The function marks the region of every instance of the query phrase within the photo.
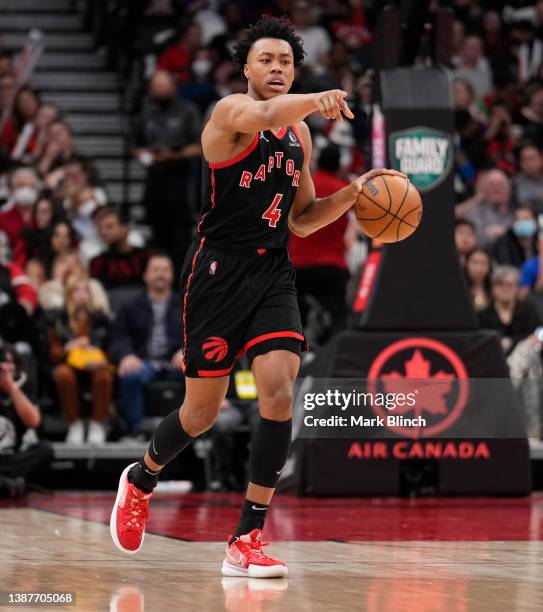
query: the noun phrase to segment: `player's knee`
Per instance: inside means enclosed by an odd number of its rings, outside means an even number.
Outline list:
[[[181,408],[181,423],[186,433],[192,437],[197,437],[212,427],[218,417],[220,405],[213,405],[196,402],[192,402],[189,404],[184,404]]]
[[[291,380],[287,378],[276,385],[262,391],[259,396],[260,412],[263,417],[272,420],[286,420],[290,418],[292,413],[293,393],[293,385]]]

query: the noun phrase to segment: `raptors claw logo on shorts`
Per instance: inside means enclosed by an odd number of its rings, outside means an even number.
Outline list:
[[[206,359],[215,362],[213,363],[218,363],[226,357],[228,353],[228,343],[222,338],[217,336],[213,336],[208,338],[202,346],[202,350]]]

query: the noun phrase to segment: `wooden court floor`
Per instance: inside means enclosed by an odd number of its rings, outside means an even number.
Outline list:
[[[142,552],[127,557],[116,550],[110,540],[107,516],[113,493],[76,493],[32,498],[16,505],[4,504],[0,508],[1,541],[0,592],[76,591],[76,606],[62,608],[0,606],[0,610],[64,610],[132,612],[154,612],[184,610],[212,611],[349,610],[398,612],[511,611],[543,610],[543,544],[542,539],[543,497],[538,495],[522,500],[424,500],[413,502],[402,500],[303,500],[281,497],[270,530],[275,536],[270,552],[289,563],[290,578],[279,580],[253,580],[220,577],[224,546],[211,528],[206,542],[204,526],[212,523],[222,534],[236,513],[240,497],[204,495],[175,496],[158,494],[151,505],[152,516]],[[163,529],[167,532],[172,522],[183,525],[184,534],[157,535]],[[435,516],[428,531],[429,516]]]

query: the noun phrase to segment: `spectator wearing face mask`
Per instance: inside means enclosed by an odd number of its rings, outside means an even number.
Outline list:
[[[530,207],[526,206],[521,206],[515,210],[513,224],[511,228],[498,240],[494,246],[493,252],[494,258],[498,264],[514,266],[520,268],[523,264],[537,253],[537,226],[536,217]]]
[[[194,103],[202,116],[210,105],[219,98],[214,85],[211,80],[210,75],[213,65],[210,56],[210,51],[204,48],[195,52],[193,60],[190,67],[190,78],[179,86],[178,93],[181,97]]]
[[[530,204],[536,214],[543,214],[543,164],[541,153],[535,146],[529,144],[522,147],[519,154],[519,162],[520,170],[513,180],[515,201],[520,204]]]
[[[186,25],[184,29],[180,32],[176,42],[165,50],[158,59],[158,68],[162,71],[167,71],[173,75],[177,84],[181,84],[190,78],[190,73],[189,69],[191,62],[193,52],[201,45],[201,28],[199,24],[192,22]]]
[[[11,247],[13,250],[20,239],[20,235],[23,228],[32,226],[33,206],[38,199],[39,191],[39,180],[35,172],[30,168],[23,167],[15,170],[11,178],[11,186],[9,202],[0,213],[0,231],[3,231],[7,236]]]
[[[133,136],[135,145],[134,156],[148,169],[143,203],[147,214],[147,220],[153,231],[154,242],[169,253],[179,266],[192,239],[193,214],[190,201],[191,169],[190,159],[201,156],[200,135],[200,118],[197,110],[190,102],[175,98],[175,86],[172,76],[164,71],[158,71],[150,82],[150,95],[146,101],[141,115],[136,122]]]

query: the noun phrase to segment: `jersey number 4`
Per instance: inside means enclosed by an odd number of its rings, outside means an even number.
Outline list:
[[[282,212],[278,207],[283,197],[283,194],[276,194],[271,204],[267,210],[263,213],[262,218],[267,220],[270,227],[275,228],[281,216]]]

